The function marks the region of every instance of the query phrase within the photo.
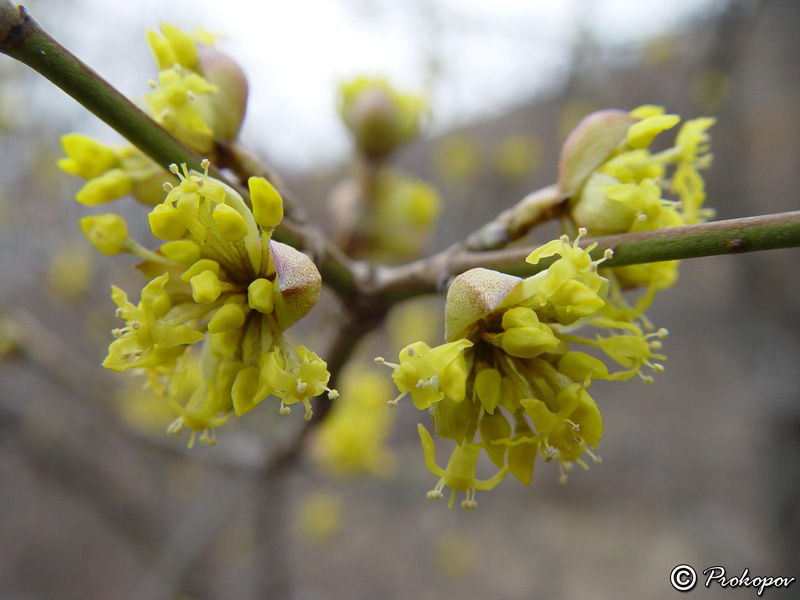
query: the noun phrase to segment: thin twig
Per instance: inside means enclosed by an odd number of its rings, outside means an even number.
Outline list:
[[[613,258],[603,263],[601,269],[669,260],[675,260],[794,247],[800,247],[800,211],[796,211],[656,230],[583,239],[579,245],[586,247],[594,243],[599,244],[592,254],[594,258],[600,258],[607,247],[614,251]],[[526,264],[525,259],[537,246],[524,246],[489,252],[468,251],[457,245],[428,258],[397,267],[384,267],[376,273],[377,287],[384,302],[390,305],[416,296],[441,292],[449,279],[472,268],[484,267],[519,276],[529,276],[547,268],[554,260],[542,260],[536,265]]]

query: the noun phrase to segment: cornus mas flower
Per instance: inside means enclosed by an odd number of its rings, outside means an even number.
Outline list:
[[[326,392],[331,399],[339,394],[326,386],[330,377],[325,362],[307,347],[290,348],[281,333],[307,313],[318,300],[321,278],[312,261],[294,248],[269,240],[283,215],[282,198],[266,180],[253,177],[249,182],[252,211],[235,190],[207,175],[208,161],[204,161],[205,172],[201,174],[170,166],[181,183],[174,187],[166,183],[167,196],[148,216],[153,235],[167,241],[154,254],[127,240],[120,241],[120,216],[104,215],[87,224],[101,248],[109,246],[133,252],[146,260],[139,269],[153,279],[142,289],[137,305],[130,301],[124,291],[112,286],[112,297],[126,326],[114,331],[115,339],[103,364],[112,370],[145,369],[153,389],[161,392],[179,416],[169,429],[176,434],[185,428],[201,433],[201,442],[214,443],[214,429],[223,423],[231,412],[242,416],[271,394],[280,398],[280,412],[287,415],[295,402],[304,404],[307,420],[311,415],[310,398]],[[202,383],[187,396],[184,381],[199,365]]]
[[[625,233],[698,223],[713,215],[713,211],[704,208],[705,186],[699,171],[711,165],[708,129],[715,123],[713,118],[702,118],[686,121],[677,133],[673,147],[654,153],[649,147],[660,133],[677,126],[680,116],[666,114],[662,107],[645,105],[628,113],[616,110],[599,111],[586,117],[569,136],[563,147],[559,167],[559,184],[563,193],[570,198],[569,216],[576,227],[588,226],[594,235]],[[658,291],[671,287],[677,281],[677,261],[663,262],[615,268],[607,273],[611,285],[609,315],[623,320],[639,317],[650,304]],[[621,290],[644,286],[645,291],[632,308],[622,299]],[[674,199],[664,198],[665,194],[672,195]]]
[[[596,245],[583,249],[577,246],[584,229],[572,244],[565,235],[531,253],[527,261],[534,264],[547,257],[558,257],[548,269],[526,280],[485,269],[473,269],[456,278],[447,293],[445,344],[432,349],[419,342],[402,349],[397,365],[378,358],[376,362],[390,366],[401,397],[409,392],[417,408],[430,410],[437,435],[454,440],[457,445],[445,470],[435,465],[433,440],[421,425],[420,434],[428,468],[441,479],[428,497],[439,500],[444,486],[467,493],[463,508],[475,508],[475,490],[491,489],[509,472],[526,486],[530,482],[537,454],[546,462],[558,460],[562,482],[575,463],[587,467],[584,457],[600,462],[594,451],[602,435],[602,417],[588,390],[593,379],[626,380],[637,375],[650,384],[653,379],[642,370],[662,371],[658,349],[665,330],[647,334],[634,322],[614,320],[604,315],[608,300],[609,281],[597,273],[597,266],[612,255],[608,250],[600,260],[592,260],[589,253]],[[499,470],[491,479],[476,479],[477,460],[483,450]],[[579,349],[585,347],[622,367],[611,371],[604,361]],[[595,330],[594,337],[577,336],[574,332],[583,327]]]
[[[245,112],[247,96],[247,81],[242,71],[234,61],[214,48],[214,37],[201,29],[192,35],[168,24],[161,24],[162,35],[148,31],[148,42],[159,66],[157,81],[150,81],[151,92],[145,95],[146,107],[154,120],[195,151],[213,158],[214,140],[233,140],[237,137]],[[161,185],[164,179],[163,169],[130,144],[109,145],[77,133],[62,136],[61,141],[66,157],[58,161],[59,168],[88,181],[75,197],[82,204],[94,205],[111,201],[131,194],[139,201],[149,205],[159,204],[162,199]]]

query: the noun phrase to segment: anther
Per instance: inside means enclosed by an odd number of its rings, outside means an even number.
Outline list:
[[[153,79],[149,79],[147,82],[147,84],[150,88],[155,89],[159,86],[157,84]]]
[[[173,189],[173,185],[169,182],[164,182],[162,186],[162,188],[165,192],[169,192]]]
[[[374,363],[377,365],[382,365],[385,363],[385,359],[384,358],[379,356],[374,358]]]
[[[174,163],[173,163],[169,165],[169,170],[174,174],[180,176],[180,171],[178,165]]]
[[[201,168],[205,169],[203,170],[208,170],[210,166],[210,162],[209,159],[206,158],[201,161]]]
[[[305,394],[305,393],[307,389],[307,385],[305,382],[297,383],[296,390],[298,394]]]
[[[129,327],[130,326],[132,330],[137,331],[141,326],[140,322],[136,320],[132,320],[134,321],[130,321]]]
[[[427,498],[430,500],[440,500],[444,497],[441,491],[435,489],[427,492]]]
[[[287,406],[283,405],[279,408],[279,412],[282,416],[286,416],[290,414],[291,412],[291,408]]]
[[[473,510],[477,508],[477,502],[474,500],[464,500],[461,504],[462,509],[467,510]]]

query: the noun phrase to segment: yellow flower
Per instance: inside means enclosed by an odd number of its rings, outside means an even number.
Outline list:
[[[198,152],[208,152],[213,146],[213,132],[206,120],[210,118],[211,106],[207,96],[217,91],[217,87],[198,74],[184,69],[179,65],[160,71],[158,85],[153,84],[154,91],[144,96],[154,114],[155,120],[165,128]]]
[[[426,109],[427,103],[422,97],[398,92],[386,80],[363,77],[359,77],[340,85],[339,111],[343,120],[353,134],[359,151],[367,156],[377,158],[385,156],[397,147],[408,142],[416,136],[420,127],[421,118]]]
[[[428,492],[428,499],[437,500],[443,498],[442,489],[446,486],[452,488],[448,508],[452,507],[456,491],[466,492],[466,496],[461,505],[465,510],[471,510],[477,508],[475,496],[477,490],[489,491],[502,481],[508,471],[508,467],[504,467],[491,478],[484,480],[476,478],[477,462],[482,446],[478,444],[465,443],[456,447],[453,452],[444,470],[435,463],[435,446],[432,438],[423,425],[418,424],[418,431],[422,444],[426,465],[431,472],[440,478],[434,489]]]
[[[118,306],[118,315],[126,320],[126,327],[116,331],[104,365],[115,370],[145,368],[153,388],[160,389],[179,417],[169,428],[175,434],[186,428],[199,433],[204,443],[215,443],[214,430],[232,414],[243,415],[271,394],[280,398],[280,413],[289,414],[289,405],[299,401],[306,407],[306,419],[312,415],[309,399],[326,391],[331,399],[338,394],[326,386],[330,377],[324,361],[303,346],[294,351],[283,338],[282,332],[307,313],[318,300],[321,279],[311,260],[293,248],[269,240],[283,210],[272,207],[265,218],[263,211],[253,214],[236,191],[207,175],[208,161],[204,162],[205,173],[199,174],[172,165],[171,169],[181,182],[176,187],[165,183],[166,199],[152,210],[149,218],[152,231],[158,237],[169,240],[155,253],[141,249],[130,240],[134,252],[146,259],[140,269],[153,278],[142,291],[138,305],[133,305],[121,289],[112,287],[112,298]],[[282,200],[265,180],[254,178],[249,181],[255,204],[263,209],[265,193],[273,204]],[[187,396],[183,385],[197,364],[201,367],[200,383]],[[118,223],[105,227],[114,231]]]
[[[663,107],[646,105],[632,111],[626,116],[634,122],[628,123],[625,116],[615,111],[602,111],[586,119],[572,134],[562,150],[561,163],[561,186],[570,192],[569,215],[576,226],[589,228],[594,235],[601,235],[658,229],[701,222],[714,214],[704,207],[705,187],[700,171],[710,165],[708,130],[715,121],[709,117],[686,121],[677,132],[674,146],[654,154],[649,147],[656,135],[677,125],[680,119],[677,115],[665,115]],[[658,291],[670,287],[677,278],[677,261],[616,268],[607,273],[612,288],[606,312],[609,317],[630,320],[638,318],[650,304]],[[631,307],[623,298],[622,290],[634,287],[644,287],[645,291]],[[625,130],[624,140],[618,137],[623,126]],[[677,199],[665,198],[665,193],[672,193]]]
[[[443,399],[446,395],[458,402],[464,399],[464,379],[466,372],[462,351],[473,344],[467,340],[460,340],[455,342],[442,345],[432,349],[423,342],[417,342],[406,347],[400,352],[399,364],[387,362],[381,357],[376,358],[376,364],[385,364],[393,369],[393,379],[401,394],[388,404],[395,407],[400,399],[410,393],[415,406],[421,410]]]
[[[417,409],[429,408],[437,435],[454,440],[457,445],[447,469],[434,466],[433,443],[428,434],[421,431],[428,467],[441,479],[429,496],[439,498],[445,485],[468,493],[464,508],[474,508],[474,490],[492,488],[508,471],[523,484],[529,485],[537,456],[558,462],[562,481],[575,463],[585,467],[584,454],[599,462],[594,452],[602,435],[602,420],[599,409],[587,391],[594,379],[626,380],[638,375],[650,384],[652,378],[641,371],[646,368],[660,373],[664,356],[657,353],[666,330],[645,334],[637,324],[611,319],[607,314],[609,282],[597,272],[597,265],[611,257],[610,250],[598,261],[588,255],[594,246],[584,249],[578,245],[582,230],[572,244],[566,236],[538,248],[528,259],[532,264],[555,257],[549,268],[526,280],[485,269],[474,269],[458,276],[449,287],[445,312],[445,344],[432,349],[419,341],[401,350],[400,364],[390,364],[400,396],[410,393]],[[475,463],[484,450],[499,471],[488,481],[475,480]],[[578,349],[590,348],[623,367],[611,372],[605,362]],[[576,335],[580,326],[602,331],[594,337]]]

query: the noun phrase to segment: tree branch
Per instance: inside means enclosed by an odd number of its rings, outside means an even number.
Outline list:
[[[800,246],[800,211],[796,211],[656,230],[583,239],[580,244],[584,248],[595,242],[599,245],[591,254],[596,259],[601,257],[608,247],[614,251],[613,258],[601,264],[601,269],[644,263],[750,252]],[[536,265],[526,264],[525,259],[537,246],[526,246],[488,252],[474,252],[457,245],[434,256],[402,266],[381,269],[376,273],[379,293],[389,305],[421,295],[441,292],[449,279],[472,268],[483,267],[523,277],[532,275],[547,268],[555,259],[542,260]]]
[[[186,163],[190,168],[200,171],[201,158],[184,145],[45,31],[22,6],[18,7],[8,0],[0,0],[0,51],[37,71],[114,129],[164,169],[171,163]],[[359,270],[356,263],[348,258],[323,236],[317,227],[309,223],[290,195],[285,193],[287,218],[275,232],[274,239],[312,253],[325,283],[346,303],[353,294]],[[212,165],[208,171],[211,175],[236,189],[249,202],[248,189],[239,182],[232,180]]]

